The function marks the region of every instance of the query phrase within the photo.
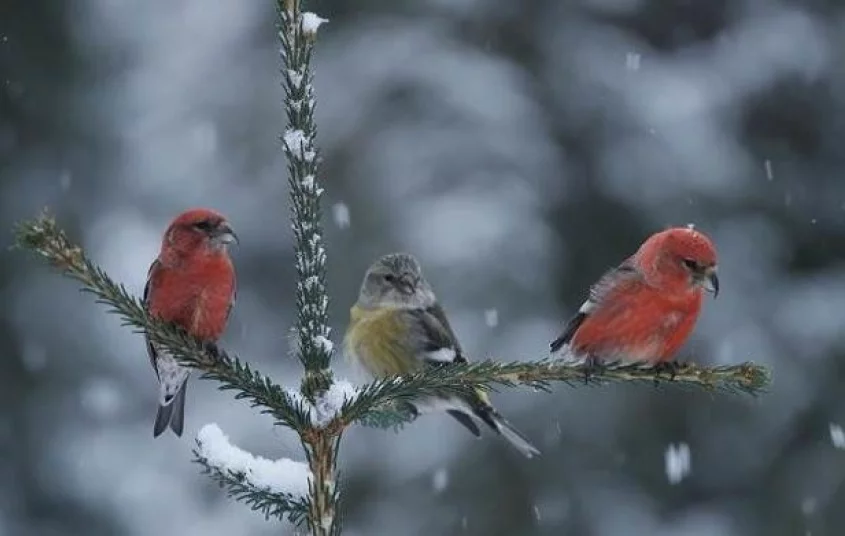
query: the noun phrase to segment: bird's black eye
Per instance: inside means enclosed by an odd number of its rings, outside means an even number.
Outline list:
[[[194,227],[204,232],[209,232],[213,229],[213,225],[210,221],[206,220],[204,220],[194,224]]]
[[[691,259],[686,258],[688,259],[683,259],[683,263],[686,268],[692,271],[695,271],[699,269],[699,266],[697,262]]]
[[[391,283],[395,282],[396,278],[393,274],[385,274],[384,276],[384,280],[387,282]]]

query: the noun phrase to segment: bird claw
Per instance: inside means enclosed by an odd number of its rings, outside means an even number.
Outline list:
[[[664,373],[668,373],[670,381],[673,381],[680,370],[682,366],[679,362],[672,360],[674,361],[667,361],[659,363],[653,366],[652,369],[656,374],[658,376]],[[655,377],[655,384],[657,381],[657,377]]]
[[[585,359],[583,367],[584,377],[584,383],[588,384],[593,377],[602,373],[605,368],[604,362],[595,356],[590,355]]]
[[[204,341],[202,344],[203,351],[215,361],[220,360],[219,349],[215,342],[209,341]]]

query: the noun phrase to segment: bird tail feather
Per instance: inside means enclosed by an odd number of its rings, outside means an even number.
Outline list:
[[[495,431],[503,437],[515,448],[528,458],[540,455],[540,451],[530,443],[530,441],[506,419],[490,404],[486,400],[486,396],[480,395],[473,405],[473,413]]]
[[[154,425],[154,437],[157,437],[165,431],[169,425],[171,429],[177,436],[181,437],[184,426],[184,418],[185,396],[187,381],[187,377],[176,394],[172,398],[159,403],[156,417]]]

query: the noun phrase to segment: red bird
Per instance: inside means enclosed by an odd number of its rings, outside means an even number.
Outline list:
[[[590,289],[589,297],[566,326],[561,336],[550,344],[553,353],[566,346],[571,357],[587,358],[591,365],[614,360],[645,361],[655,365],[669,365],[674,355],[686,341],[693,329],[701,310],[703,289],[718,295],[717,258],[714,245],[706,235],[689,227],[668,229],[650,236],[634,254],[617,267],[604,274]]]
[[[159,256],[150,267],[143,297],[144,304],[151,315],[184,328],[190,334],[204,341],[214,342],[220,337],[225,328],[236,294],[236,277],[227,246],[238,239],[225,218],[215,211],[200,208],[186,211],[179,215],[171,222],[164,235]],[[160,384],[159,405],[154,427],[154,438],[158,436],[169,426],[178,437],[183,433],[185,396],[189,370],[179,364],[165,349],[157,347],[146,335],[148,354]]]

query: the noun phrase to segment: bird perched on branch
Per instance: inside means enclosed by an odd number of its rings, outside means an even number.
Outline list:
[[[428,281],[424,278],[418,261],[410,254],[396,253],[381,257],[367,271],[361,286],[357,302],[350,310],[350,323],[344,338],[344,343],[347,355],[358,361],[375,377],[382,378],[392,375],[418,372],[427,366],[448,366],[458,363],[466,363],[467,359]],[[524,455],[530,457],[539,454],[538,450],[492,406],[486,393],[481,390],[474,390],[461,397],[417,399],[410,408],[416,413],[439,409],[447,412],[478,438],[481,432],[474,419],[480,420],[505,438]]]
[[[702,304],[702,295],[705,290],[718,296],[717,257],[714,245],[708,236],[690,227],[666,229],[649,237],[631,257],[606,273],[590,288],[589,297],[567,324],[562,334],[550,344],[552,353],[564,349],[568,357],[585,358],[593,365],[615,360],[640,361],[672,368],[674,355],[689,337],[699,316]]]
[[[171,222],[164,235],[159,255],[150,267],[143,297],[143,301],[149,313],[162,321],[174,323],[202,341],[215,342],[224,331],[236,294],[235,272],[228,250],[229,243],[237,242],[237,237],[230,225],[222,215],[212,210],[199,208],[183,212]],[[154,427],[154,438],[158,436],[169,426],[178,437],[183,433],[185,396],[189,370],[178,363],[166,350],[156,345],[146,336],[148,354],[160,385],[159,405]]]

